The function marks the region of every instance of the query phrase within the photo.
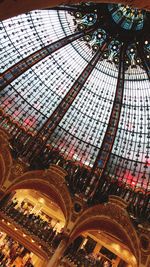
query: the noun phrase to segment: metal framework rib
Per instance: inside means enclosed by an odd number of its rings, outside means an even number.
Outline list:
[[[111,153],[114,142],[115,139],[121,112],[122,103],[124,88],[124,59],[126,47],[124,44],[121,48],[119,62],[118,80],[117,82],[116,91],[113,105],[106,132],[99,152],[93,167],[94,172],[97,168],[99,173],[99,178],[102,176],[106,168],[107,163]]]
[[[81,7],[77,5],[70,5],[72,6],[68,5],[59,5],[59,6],[48,8],[45,9],[50,10],[60,10],[73,12],[82,10],[81,9]]]
[[[106,42],[102,47],[102,48],[97,51],[91,60],[79,76],[69,91],[49,118],[44,124],[29,145],[29,150],[31,147],[31,143],[36,146],[37,142],[36,140],[39,138],[43,140],[41,150],[44,145],[45,145],[56,128],[73,102],[85,83],[92,71],[101,57],[106,46]]]
[[[4,89],[7,85],[13,81],[30,68],[43,59],[63,47],[88,33],[92,32],[94,28],[92,27],[88,29],[87,29],[84,31],[76,32],[73,34],[63,38],[51,44],[46,46],[35,52],[23,59],[18,62],[11,67],[0,75],[0,91]]]
[[[74,12],[78,12],[76,11],[84,13],[93,12],[94,8],[95,10],[97,6],[98,5],[93,3],[92,6],[90,4],[89,6],[87,5],[82,6],[81,4],[79,5],[60,5],[55,7],[49,8],[46,9],[50,10],[60,10]]]
[[[75,99],[78,94],[88,78],[92,71],[95,67],[102,54],[102,53],[106,46],[106,45],[107,44],[103,45],[102,49],[97,51],[91,60],[82,72],[69,91],[64,98],[60,103],[53,113],[47,121],[43,126],[40,132],[42,131],[44,133],[44,137],[46,134],[48,129],[49,130],[52,132],[57,126],[61,120],[72,103]]]

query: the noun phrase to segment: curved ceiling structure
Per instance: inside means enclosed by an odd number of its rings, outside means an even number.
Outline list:
[[[60,0],[50,0],[52,1],[46,0],[37,0],[36,2],[33,0],[22,0],[21,2],[17,0],[16,0],[14,4],[14,0],[1,0],[0,3],[0,20],[3,20],[21,14],[37,9],[43,9],[57,6],[62,4],[62,1]],[[92,2],[99,3],[121,3],[125,5],[129,5],[131,7],[148,10],[150,10],[150,5],[149,0],[145,0],[141,1],[137,0],[121,0],[123,1],[117,0],[95,0]],[[63,3],[64,4],[77,4],[81,2],[89,2],[87,1],[72,0],[71,2],[68,0],[64,0]]]
[[[89,169],[98,170],[100,176],[106,176],[124,183],[135,189],[142,188],[145,192],[149,191],[150,185],[150,67],[149,59],[150,55],[150,38],[148,26],[150,21],[150,17],[148,12],[114,4],[88,4],[84,5],[64,6],[49,10],[36,10],[1,22],[0,30],[1,48],[1,69],[2,75],[0,80],[1,88],[0,92],[1,124],[17,136],[18,132],[13,129],[17,126],[31,138],[22,138],[20,142],[24,142],[23,155],[31,154],[31,146],[34,152],[37,148],[37,143],[43,148],[48,145],[60,151],[61,155],[67,160],[71,160]],[[11,122],[11,130],[6,122]]]

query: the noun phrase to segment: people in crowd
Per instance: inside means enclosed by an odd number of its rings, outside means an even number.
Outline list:
[[[16,241],[11,238],[4,233],[0,232],[0,267],[34,267],[34,266],[32,262],[31,255],[30,251]]]
[[[80,242],[78,242],[77,241],[77,240],[79,241],[79,236],[67,249],[64,254],[64,258],[71,262],[78,267],[112,267],[112,261],[107,258],[106,255],[101,254],[100,252],[96,254],[92,251],[93,252],[89,252],[86,246],[82,247]],[[78,243],[79,246],[77,247],[77,242]]]
[[[94,172],[86,166],[74,161],[72,158],[70,158],[61,152],[58,147],[56,148],[51,146],[50,142],[42,143],[44,139],[40,139],[34,143],[35,135],[35,133],[28,131],[21,125],[12,117],[8,115],[5,115],[3,109],[0,109],[0,126],[5,129],[9,132],[11,136],[10,141],[10,145],[12,153],[15,158],[22,156],[26,157],[30,162],[30,166],[32,170],[40,168],[41,169],[49,168],[49,164],[55,164],[60,166],[66,170],[68,174],[66,177],[66,184],[67,184],[71,194],[73,195],[77,194],[82,196],[87,201],[88,205],[103,203],[108,201],[109,195],[116,195],[122,198],[129,203],[129,213],[132,213],[135,217],[146,220],[150,223],[150,196],[149,192],[137,192],[135,188],[130,184],[123,180],[123,178],[119,179],[112,176],[110,173],[99,178],[98,172],[98,168]],[[29,144],[34,144],[34,153],[28,149]],[[44,135],[47,134],[47,129],[43,133]]]
[[[24,201],[20,203],[18,203],[18,201],[15,197],[12,201],[8,201],[4,206],[0,208],[2,212],[3,212],[9,217],[31,234],[35,235],[37,237],[41,240],[47,243],[49,248],[56,249],[60,242],[62,238],[62,233],[59,232],[53,227],[52,226],[50,218],[46,220],[44,220],[44,218],[41,214],[37,214],[33,212],[28,204]]]

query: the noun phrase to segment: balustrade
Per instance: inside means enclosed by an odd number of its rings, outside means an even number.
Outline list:
[[[0,267],[12,267],[16,266],[29,267],[33,267],[35,266],[32,261],[31,252],[16,241],[2,232],[0,232]]]
[[[30,210],[27,204],[23,200],[19,205],[17,200],[15,197],[15,199],[6,203],[1,206],[1,212],[3,213],[17,224],[21,226],[27,232],[31,235],[34,236],[38,237],[38,239],[42,242],[46,243],[48,250],[52,252],[53,253],[58,246],[62,238],[62,233],[57,232],[57,230],[53,227],[52,226],[50,221],[47,221],[43,219],[40,215],[35,214],[31,211]]]
[[[89,205],[97,204],[107,202],[109,195],[115,195],[120,197],[128,203],[128,210],[132,218],[138,222],[146,221],[150,222],[150,194],[143,191],[136,192],[137,189],[133,187],[122,181],[119,181],[111,177],[103,175],[100,179],[96,169],[94,174],[91,169],[86,166],[80,165],[76,162],[72,160],[66,159],[64,155],[57,149],[53,147],[48,143],[43,146],[41,150],[39,141],[39,148],[40,152],[37,157],[30,162],[30,170],[39,169],[43,169],[48,168],[52,164],[58,165],[67,171],[68,175],[65,177],[67,185],[72,196],[77,194],[85,199]],[[31,139],[31,144],[36,133],[32,132],[26,132],[25,129],[10,117],[4,115],[2,110],[0,110],[0,126],[7,131],[10,135],[10,145],[13,157],[15,158],[23,156],[26,149],[26,145]],[[95,193],[96,184],[98,187]],[[26,160],[25,155],[23,160]]]
[[[82,266],[83,267],[111,267],[112,265],[111,261],[101,254],[95,255],[86,253],[86,251],[82,249],[81,249],[75,253],[72,247],[72,251],[68,252],[66,256],[65,257],[67,260],[68,261],[74,264],[78,267]]]

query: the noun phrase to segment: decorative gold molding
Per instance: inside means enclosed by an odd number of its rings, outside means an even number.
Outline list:
[[[65,229],[68,234],[71,233],[69,243],[79,234],[81,230],[83,231],[85,227],[90,226],[95,223],[103,224],[104,226],[110,224],[110,229],[106,229],[108,230],[117,237],[117,230],[118,228],[119,237],[122,237],[128,247],[136,257],[137,261],[146,264],[150,251],[150,243],[147,250],[144,250],[141,245],[140,240],[143,236],[150,240],[150,232],[143,228],[138,230],[139,236],[138,236],[136,231],[131,222],[126,209],[127,203],[117,196],[110,196],[108,204],[101,204],[87,209],[85,202],[77,196],[72,199],[65,181],[66,171],[59,166],[55,165],[51,165],[47,170],[27,171],[27,166],[21,161],[12,159],[9,146],[9,137],[6,132],[0,129],[0,182],[2,187],[1,190],[1,196],[5,192],[10,192],[19,189],[34,189],[46,195],[54,201],[60,207],[64,214],[66,221]],[[81,206],[81,211],[75,213],[74,205],[77,201]]]
[[[4,131],[0,129],[0,184],[3,188],[3,186],[7,179],[8,181],[11,171],[11,169],[13,162],[11,155],[9,146],[8,139],[9,138],[5,131]]]
[[[18,160],[16,161],[14,161],[11,169],[11,174],[9,180],[13,182],[15,181],[15,179],[24,174],[26,170],[26,168],[25,164],[24,164]]]

